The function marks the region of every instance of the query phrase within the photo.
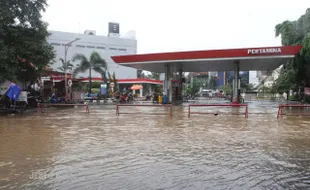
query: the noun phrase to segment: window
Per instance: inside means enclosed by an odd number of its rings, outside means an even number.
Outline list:
[[[95,48],[95,46],[87,46],[87,48]]]
[[[61,44],[57,43],[51,43],[51,45],[58,46],[62,45]]]
[[[76,47],[85,48],[85,46],[81,45],[76,45]]]
[[[97,49],[105,49],[105,47],[103,47],[97,46]]]
[[[122,48],[117,49],[120,51],[126,51],[126,49]]]
[[[117,48],[108,48],[111,50],[117,50]]]

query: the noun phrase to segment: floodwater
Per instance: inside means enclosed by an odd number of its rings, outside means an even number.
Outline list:
[[[243,115],[227,115],[230,108],[212,108],[214,113],[224,111],[218,115],[210,114],[187,116],[187,107],[181,106],[175,106],[173,116],[154,114],[162,112],[168,113],[168,109],[151,107],[120,108],[120,112],[144,112],[144,114],[129,114],[116,116],[114,105],[101,106],[97,105],[91,106],[89,116],[77,108],[63,109],[39,116],[34,113],[30,113],[26,116],[0,116],[0,189],[110,189],[238,189],[310,189],[310,118],[304,117],[287,117],[277,120],[277,105],[273,102],[251,102],[249,107],[250,116],[246,120]],[[210,108],[192,108],[202,111]]]

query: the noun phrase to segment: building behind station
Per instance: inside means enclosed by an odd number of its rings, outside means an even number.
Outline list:
[[[93,51],[97,51],[108,63],[108,70],[111,74],[115,71],[116,79],[133,79],[137,78],[137,70],[133,68],[121,66],[113,62],[110,57],[116,55],[120,55],[137,54],[137,41],[135,38],[135,33],[132,31],[129,32],[129,36],[124,37],[120,36],[120,27],[118,23],[109,23],[109,30],[107,36],[97,35],[96,30],[86,30],[83,34],[58,31],[49,31],[51,35],[48,37],[48,41],[54,48],[56,52],[56,56],[54,64],[50,65],[53,71],[60,71],[58,68],[62,66],[60,58],[64,59],[65,55],[65,45],[77,38],[81,39],[72,44],[68,49],[67,60],[71,60],[75,54],[79,53],[85,55],[88,59]],[[85,71],[87,72],[78,74],[77,78],[84,79],[88,80],[89,72]],[[94,80],[102,77],[100,74],[92,71],[92,77]],[[73,62],[73,66],[77,66],[80,62]]]

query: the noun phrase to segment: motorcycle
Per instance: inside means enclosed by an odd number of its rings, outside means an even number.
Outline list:
[[[121,95],[119,102],[122,103],[126,103],[127,102],[127,98],[126,94],[122,94],[124,95]]]
[[[183,95],[183,102],[188,102],[190,98],[190,96],[189,95],[185,95],[184,97]]]
[[[152,95],[148,94],[146,96],[146,101],[151,101],[152,97]]]
[[[127,97],[127,103],[132,103],[134,100],[134,98],[132,94],[130,92]]]
[[[155,103],[155,102],[158,103],[158,99],[159,95],[157,94],[153,94],[152,98],[153,96],[152,102]]]

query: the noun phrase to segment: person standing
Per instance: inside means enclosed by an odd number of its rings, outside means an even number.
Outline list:
[[[122,91],[124,93],[126,93],[127,89],[126,91],[126,87],[125,85]]]

